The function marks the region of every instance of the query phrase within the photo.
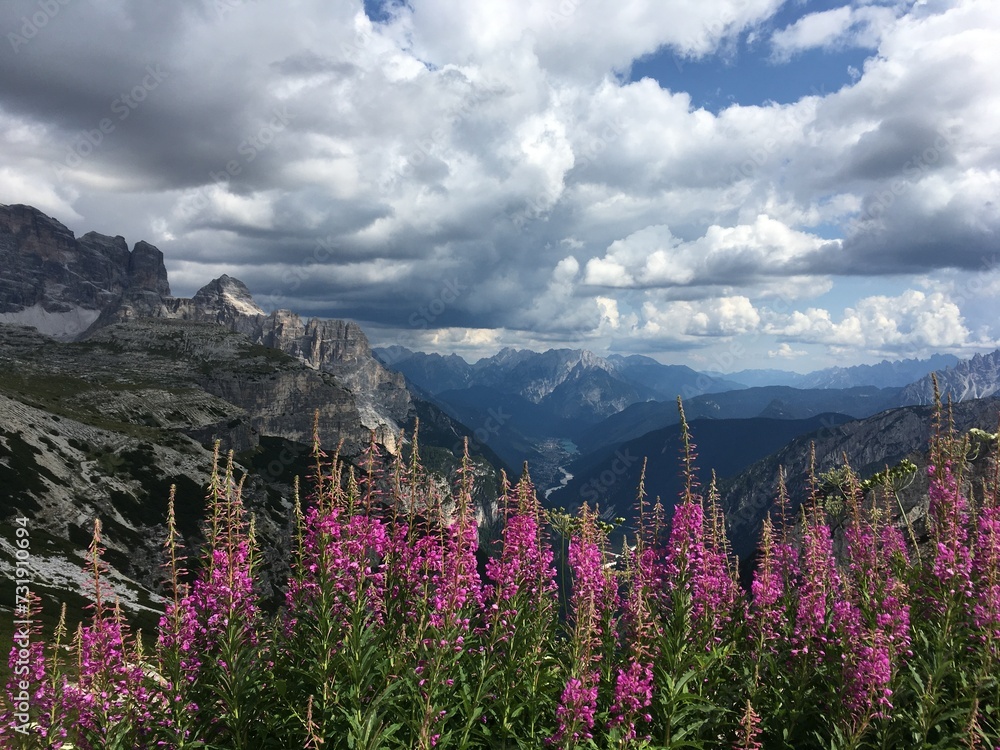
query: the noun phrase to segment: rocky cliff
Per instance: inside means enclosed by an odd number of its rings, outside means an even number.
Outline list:
[[[0,282],[0,323],[33,326],[40,332],[65,341],[89,339],[111,324],[153,318],[160,318],[216,324],[249,337],[253,342],[288,353],[313,369],[330,373],[354,395],[359,423],[366,430],[373,430],[391,452],[397,451],[396,438],[403,424],[413,415],[413,405],[402,375],[387,370],[373,355],[364,332],[354,322],[314,319],[306,321],[284,309],[266,316],[242,281],[225,275],[205,285],[191,298],[172,298],[161,251],[141,240],[130,251],[123,237],[110,237],[92,232],[77,239],[67,227],[28,205],[0,206],[0,265],[6,270]],[[307,432],[296,439],[309,439]]]
[[[375,434],[389,460],[404,450],[397,437],[421,419],[421,455],[444,487],[452,486],[460,462],[454,451],[472,433],[429,404],[411,398],[401,375],[387,371],[372,355],[365,335],[354,322],[304,320],[287,310],[265,315],[241,281],[224,275],[188,298],[171,297],[161,252],[141,241],[130,250],[123,238],[90,233],[77,239],[64,225],[27,206],[0,206],[0,433],[0,581],[13,568],[12,515],[30,518],[37,570],[34,587],[51,601],[81,588],[80,553],[86,549],[94,518],[101,517],[116,590],[131,612],[156,610],[167,497],[175,484],[179,522],[189,549],[197,549],[214,441],[235,454],[236,471],[245,478],[245,502],[256,517],[267,586],[279,584],[288,565],[288,524],[293,478],[310,474],[314,414],[323,447],[330,451],[341,442],[343,458],[356,457]],[[482,518],[494,515],[498,476],[481,449],[473,463],[481,480],[474,497]]]
[[[72,340],[84,332],[101,314],[124,294],[164,297],[170,294],[162,253],[151,245],[140,241],[130,252],[123,236],[112,237],[91,232],[77,239],[64,225],[29,206],[0,204],[0,267],[4,268],[0,281],[0,322],[34,326],[41,332],[63,340]]]
[[[820,475],[842,466],[845,457],[856,472],[864,479],[908,459],[923,468],[927,465],[927,453],[932,433],[933,406],[910,406],[886,411],[871,417],[842,424],[831,424],[818,432],[795,439],[779,451],[748,468],[738,476],[722,483],[722,505],[726,515],[727,527],[735,550],[742,558],[750,555],[755,548],[763,521],[769,513],[777,514],[776,505],[779,468],[785,471],[793,519],[798,506],[808,495],[808,482],[811,445],[815,445],[816,473]],[[953,410],[955,428],[962,434],[973,428],[995,433],[1000,416],[1000,399],[993,397],[955,404]],[[919,537],[926,534],[927,494],[927,473],[919,470],[912,478],[912,484],[899,491],[900,501]],[[890,507],[889,513],[893,523],[902,524],[902,517],[897,507]],[[978,458],[984,460],[988,458],[984,451]]]
[[[943,399],[950,398],[955,402],[988,397],[1000,392],[1000,350],[987,354],[977,354],[967,360],[960,361],[954,366],[934,373]],[[934,392],[932,377],[929,375],[905,387],[901,396],[908,403],[933,404]]]

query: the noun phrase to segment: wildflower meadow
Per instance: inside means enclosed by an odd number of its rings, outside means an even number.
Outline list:
[[[73,635],[62,626],[46,639],[36,632],[27,664],[15,645],[0,715],[2,748],[280,748],[374,750],[378,748],[1000,748],[1000,468],[982,483],[968,481],[966,443],[940,408],[930,452],[929,539],[914,547],[911,529],[890,523],[891,489],[865,491],[855,474],[846,472],[844,553],[834,557],[834,539],[814,476],[811,496],[793,504],[780,488],[773,516],[764,523],[751,587],[741,588],[714,482],[699,485],[695,448],[687,431],[681,461],[686,487],[677,502],[648,502],[642,485],[637,492],[636,527],[621,549],[612,549],[596,508],[585,507],[572,516],[544,511],[527,472],[501,489],[503,524],[496,541],[482,546],[471,499],[472,471],[467,461],[453,491],[442,495],[420,465],[415,444],[407,462],[384,463],[374,444],[352,465],[318,449],[310,490],[294,500],[292,571],[280,611],[267,611],[254,588],[259,556],[233,464],[222,461],[209,488],[204,548],[183,555],[171,511],[165,543],[169,597],[154,649],[146,651],[104,586],[100,523],[86,558],[93,582],[91,615]]]

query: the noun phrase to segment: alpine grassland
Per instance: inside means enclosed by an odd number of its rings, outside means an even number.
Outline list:
[[[917,539],[890,486],[871,486],[843,466],[836,525],[814,471],[809,496],[792,503],[782,484],[761,534],[751,585],[741,587],[714,481],[700,484],[693,441],[684,427],[682,496],[651,503],[639,485],[633,528],[623,547],[612,549],[600,510],[586,506],[572,514],[543,510],[526,469],[515,482],[502,481],[502,525],[494,541],[480,546],[469,460],[448,492],[423,469],[413,435],[408,460],[385,461],[374,443],[351,464],[315,446],[315,471],[294,498],[292,570],[280,609],[265,608],[254,583],[262,562],[232,460],[220,459],[208,490],[203,549],[182,550],[172,512],[165,541],[167,604],[154,648],[144,649],[104,584],[100,524],[96,522],[86,564],[93,583],[89,616],[75,632],[34,630],[10,651],[10,673],[0,708],[0,745],[4,748],[179,748],[258,749],[505,748],[739,748],[743,749],[992,748],[1000,746],[1000,474],[995,454],[988,477],[974,481],[967,470],[970,447],[939,403],[930,453],[927,531]]]

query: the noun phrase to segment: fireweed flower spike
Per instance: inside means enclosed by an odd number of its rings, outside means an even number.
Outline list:
[[[542,609],[552,612],[556,587],[551,547],[546,542],[540,521],[542,512],[529,477],[525,473],[513,494],[507,491],[501,499],[506,509],[506,519],[500,543],[500,553],[486,561],[486,572],[490,583],[490,618],[495,640],[505,642],[517,636],[519,623],[525,625],[523,607],[532,607],[536,615]]]
[[[485,563],[486,579],[480,675],[476,696],[489,689],[496,699],[487,705],[485,720],[496,727],[497,736],[505,741],[535,734],[534,726],[545,721],[545,705],[553,678],[548,662],[555,647],[558,610],[556,572],[543,521],[544,515],[526,467],[516,487],[510,488],[505,473],[502,478],[502,494],[498,501],[505,520],[501,536],[495,543],[496,551]]]
[[[864,727],[870,717],[883,718],[891,707],[893,659],[908,650],[910,639],[906,584],[895,575],[895,563],[900,555],[906,556],[901,532],[888,524],[878,525],[880,515],[877,507],[863,508],[864,495],[858,477],[848,468],[846,495],[849,519],[845,535],[847,548],[847,598],[835,604],[836,622],[843,640],[843,662],[846,706],[857,727]]]
[[[944,592],[960,601],[971,595],[971,583],[970,579],[972,562],[968,537],[968,511],[967,502],[955,475],[952,460],[945,460],[943,465],[927,467],[930,478],[929,492],[930,506],[928,511],[935,548],[933,571]]]
[[[8,703],[0,705],[0,739],[3,747],[17,748],[34,746],[29,737],[49,737],[55,740],[66,739],[66,730],[63,723],[65,709],[59,702],[62,687],[57,663],[52,670],[46,670],[45,645],[39,618],[41,606],[36,594],[31,592],[21,610],[16,613],[19,624],[8,659],[9,676],[6,681],[4,693]],[[65,606],[57,633],[57,645],[65,632]]]
[[[821,663],[829,658],[828,652],[835,637],[830,626],[830,615],[836,602],[843,601],[843,586],[833,553],[831,533],[819,510],[815,508],[808,512],[803,532],[802,569],[802,580],[792,639],[793,643],[792,654]]]
[[[637,506],[639,525],[634,548],[625,550],[628,590],[621,622],[627,654],[626,666],[617,668],[609,729],[619,728],[621,746],[625,746],[637,737],[637,726],[647,729],[652,718],[648,710],[653,698],[653,665],[660,635],[660,626],[653,614],[651,599],[656,582],[656,549],[645,525],[645,482],[646,462],[644,459],[637,494]]]
[[[750,700],[748,699],[740,721],[738,739],[733,750],[763,750],[764,747],[759,738],[761,734],[760,724],[761,718],[754,709]]]
[[[678,400],[681,418],[682,452],[685,484],[680,503],[676,508],[668,544],[665,572],[668,587],[682,587],[689,598],[691,626],[698,641],[708,650],[719,643],[721,630],[732,619],[739,597],[738,587],[731,562],[721,514],[718,507],[714,476],[707,499],[697,493],[698,485],[694,472],[695,447],[689,433],[682,406]]]
[[[977,536],[974,548],[973,573],[974,587],[973,622],[987,644],[989,654],[994,661],[1000,661],[1000,578],[1000,509],[992,492],[987,494],[987,504],[980,510],[977,526]]]
[[[181,650],[180,671],[193,687],[181,699],[199,708],[199,723],[211,725],[211,733],[241,749],[252,745],[261,700],[255,693],[264,677],[258,671],[265,664],[260,655],[260,611],[254,586],[252,525],[247,522],[242,501],[242,482],[235,479],[232,453],[229,453],[225,474],[220,476],[217,463],[214,468],[208,501],[209,522],[202,571],[177,606],[181,613],[171,612],[170,617],[179,621],[172,625],[161,648]]]
[[[787,643],[787,630],[785,626],[791,613],[789,600],[793,594],[798,573],[798,555],[796,549],[775,528],[770,515],[764,520],[759,547],[760,561],[751,584],[751,600],[749,608],[749,621],[756,644],[754,648],[757,664],[765,653],[774,654]],[[786,517],[788,502],[784,468],[779,468],[778,503],[782,518]]]
[[[782,639],[784,630],[782,626],[786,615],[783,599],[786,593],[786,578],[782,569],[782,555],[775,549],[778,546],[770,516],[765,519],[762,531],[760,548],[761,554],[759,566],[751,585],[752,598],[749,613],[751,627],[756,638],[755,649],[758,659],[766,652],[775,652],[777,643]]]
[[[606,566],[595,514],[585,503],[581,511],[579,534],[572,537],[569,544],[569,562],[572,572],[573,590],[571,600],[570,627],[570,657],[569,674],[556,713],[559,728],[549,741],[570,748],[583,740],[592,738],[600,681],[600,672],[594,665],[601,649],[607,621],[617,606],[617,588],[613,574]]]
[[[75,686],[79,708],[78,721],[81,735],[79,741],[83,747],[128,748],[140,745],[147,734],[151,718],[147,710],[150,698],[141,665],[128,659],[128,630],[118,604],[110,605],[106,598],[107,586],[104,577],[107,567],[102,558],[101,523],[95,519],[93,538],[87,554],[86,569],[91,574],[94,585],[91,622],[78,629],[77,649],[78,667],[78,680]]]

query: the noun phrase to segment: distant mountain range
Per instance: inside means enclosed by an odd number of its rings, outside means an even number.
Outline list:
[[[884,388],[903,387],[932,373],[953,367],[961,361],[953,355],[936,354],[926,359],[909,359],[894,361],[884,360],[878,364],[828,368],[804,374],[780,370],[743,370],[723,376],[749,387],[780,385],[806,389],[841,389],[865,386]]]
[[[685,366],[662,364],[651,358],[637,355],[603,358],[587,350],[571,349],[549,350],[541,353],[505,348],[495,355],[470,364],[456,355],[445,356],[412,351],[400,346],[375,348],[375,354],[389,367],[405,375],[409,382],[432,395],[480,387],[518,396],[565,419],[595,422],[636,402],[725,391],[743,387],[739,383],[705,375]]]
[[[854,418],[866,417],[888,408],[900,405],[901,388],[881,389],[869,386],[844,389],[802,389],[786,386],[765,386],[693,397],[684,402],[688,420],[703,418],[727,420],[757,418],[790,419],[806,419],[824,413],[839,413]],[[577,443],[582,453],[590,453],[636,438],[644,434],[680,422],[675,402],[645,402],[632,405],[579,434]]]
[[[457,420],[473,428],[509,466],[529,461],[542,487],[554,486],[570,463],[597,466],[609,452],[677,424],[676,396],[683,397],[689,420],[787,420],[805,425],[810,419],[825,414],[839,415],[834,419],[865,418],[891,408],[931,402],[933,396],[929,373],[936,372],[944,394],[959,400],[989,395],[1000,388],[1000,352],[962,361],[951,355],[851,367],[835,367],[804,374],[772,370],[746,370],[718,378],[683,366],[666,366],[649,357],[612,355],[605,359],[585,350],[551,350],[541,353],[510,348],[471,364],[456,355],[427,354],[396,346],[374,350],[386,366],[404,374],[408,382]],[[771,434],[787,437],[799,427],[785,425]],[[744,449],[734,437],[732,449],[737,455]]]
[[[971,359],[961,361],[951,368],[935,373],[942,398],[958,402],[989,397],[1000,392],[1000,350],[987,354],[976,354]],[[933,404],[933,379],[928,375],[904,388],[900,398],[908,403]]]
[[[539,486],[545,486],[557,478],[559,464],[569,455],[559,439],[576,440],[582,433],[600,421],[633,405],[674,398],[680,393],[691,395],[740,388],[739,384],[701,374],[685,366],[667,366],[643,356],[613,356],[606,359],[586,350],[558,349],[540,353],[509,348],[471,364],[457,356],[420,353],[398,346],[375,349],[375,353],[387,366],[401,373],[416,390],[426,395],[451,416],[469,427],[511,467],[528,461]]]

